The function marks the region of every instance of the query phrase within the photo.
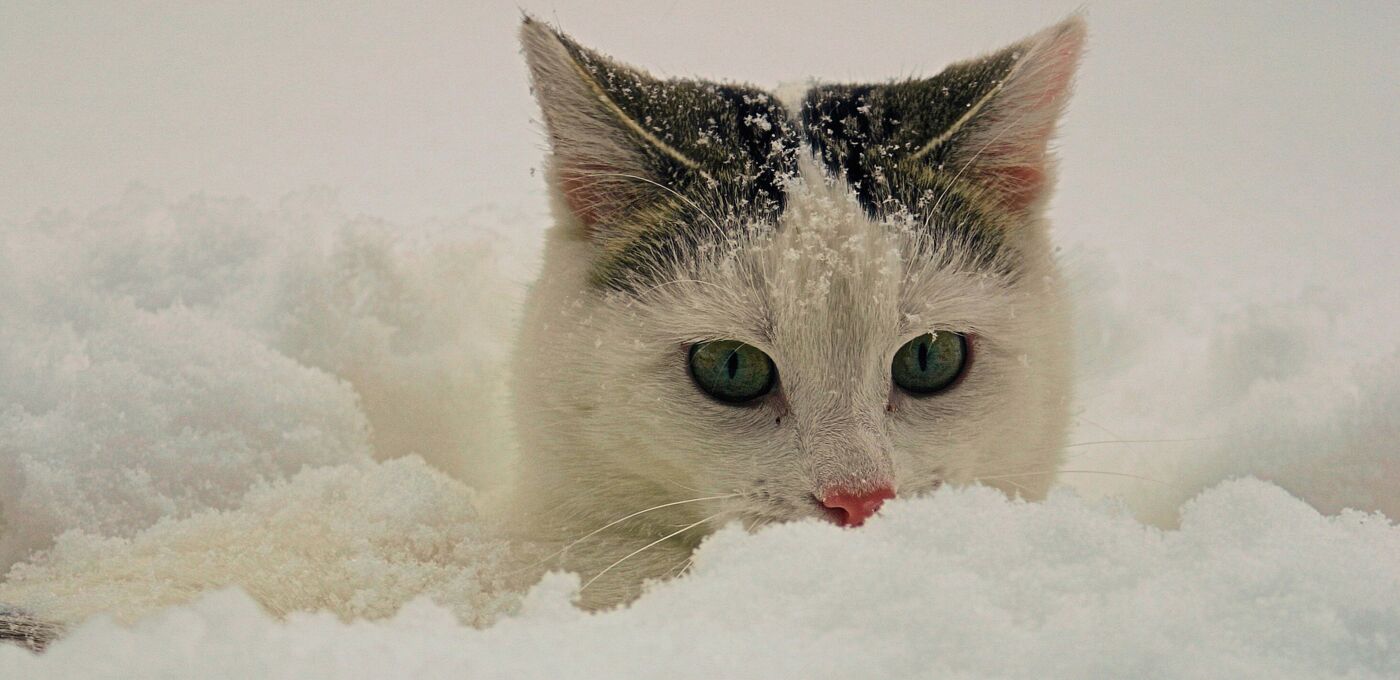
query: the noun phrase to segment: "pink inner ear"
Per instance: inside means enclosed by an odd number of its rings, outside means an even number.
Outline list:
[[[560,189],[571,212],[582,222],[586,229],[591,230],[598,220],[597,207],[597,197],[593,195],[593,189],[580,175],[561,173],[559,180]]]
[[[1040,196],[1045,188],[1046,170],[1044,159],[1038,164],[1016,165],[996,167],[985,171],[984,175],[988,181],[998,188],[998,193],[1001,198],[1001,204],[1011,210],[1024,210]]]
[[[560,169],[558,176],[559,188],[569,209],[580,221],[591,236],[596,225],[609,216],[607,189],[608,183],[601,181],[599,175],[615,172],[614,169],[601,165],[582,164]]]
[[[1049,39],[1051,43],[1037,50],[1026,58],[1033,60],[1015,84],[1002,95],[1010,99],[994,118],[1011,128],[990,132],[1005,140],[992,142],[979,152],[982,160],[973,170],[997,189],[1004,206],[1015,211],[1025,209],[1037,200],[1046,188],[1049,156],[1047,146],[1054,131],[1058,110],[1068,93],[1083,44],[1083,31],[1077,28],[1064,31]]]

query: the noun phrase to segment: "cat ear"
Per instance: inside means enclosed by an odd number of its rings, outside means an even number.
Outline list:
[[[1039,204],[1047,192],[1053,163],[1048,146],[1071,89],[1073,78],[1083,47],[1086,30],[1082,17],[1075,16],[987,57],[951,66],[940,74],[921,83],[936,98],[939,122],[947,124],[913,153],[912,160],[927,160],[938,173],[954,173],[989,191],[1003,207],[1019,211]]]
[[[670,85],[584,48],[547,25],[526,16],[519,33],[532,78],[533,91],[542,110],[553,153],[551,176],[569,209],[590,233],[619,219],[622,213],[642,207],[664,186],[669,186],[682,174],[699,168],[699,164],[646,126],[658,121],[636,119],[640,100],[666,101]]]
[[[949,194],[971,197],[1017,215],[1037,207],[1047,192],[1052,163],[1047,147],[1070,89],[1085,34],[1082,18],[1074,17],[1007,48],[984,57],[952,65],[934,77],[877,85],[836,85],[813,88],[803,104],[803,122],[828,168],[842,175],[872,213],[891,208],[917,210],[931,203],[946,208]]]

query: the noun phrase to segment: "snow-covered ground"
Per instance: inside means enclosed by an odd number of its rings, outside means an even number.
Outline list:
[[[530,593],[518,614],[483,631],[460,626],[449,609],[418,599],[387,620],[343,622],[328,614],[297,614],[277,623],[240,592],[224,591],[125,628],[104,620],[85,626],[40,659],[12,649],[0,655],[18,677],[64,676],[165,678],[330,677],[514,678],[1064,677],[1394,678],[1399,672],[1400,589],[1392,566],[1400,559],[1400,532],[1379,516],[1349,512],[1330,519],[1262,481],[1238,481],[1213,489],[1186,506],[1180,531],[1146,529],[1113,506],[1060,495],[1041,505],[1015,504],[984,488],[947,492],[931,498],[893,504],[881,519],[857,533],[818,523],[778,526],[751,537],[731,528],[702,546],[693,575],[658,587],[629,609],[595,616],[582,614],[568,603],[579,582],[573,576],[551,575]]]
[[[1400,389],[1400,241],[1395,232],[1399,83],[1371,76],[1394,62],[1395,8],[1090,7],[1095,39],[1064,134],[1062,190],[1053,210],[1078,306],[1080,401],[1063,490],[1043,505],[1011,502],[978,488],[895,502],[859,532],[811,523],[720,533],[702,548],[693,574],[657,587],[628,610],[588,616],[569,607],[572,579],[553,575],[524,597],[503,587],[497,568],[509,548],[483,534],[474,504],[492,501],[513,446],[504,419],[504,358],[546,215],[535,176],[539,142],[512,39],[515,5],[449,5],[407,13],[326,6],[60,11],[44,2],[0,8],[0,90],[26,95],[0,101],[8,163],[0,163],[0,554],[0,599],[72,620],[106,610],[41,657],[0,646],[0,677],[1300,677],[1400,677],[1400,526]],[[726,13],[650,6],[557,9],[582,40],[669,71],[776,81],[811,72],[850,78],[910,73],[1008,41],[1062,15],[1070,6],[883,8],[843,19],[840,37],[820,4]],[[841,38],[870,46],[857,57],[808,44]],[[772,46],[733,40],[765,29]]]

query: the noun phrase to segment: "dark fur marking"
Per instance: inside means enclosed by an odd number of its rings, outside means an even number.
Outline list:
[[[36,652],[41,652],[50,643],[61,634],[62,630],[59,626],[36,619],[22,611],[0,607],[0,642],[10,642],[18,644]]]
[[[967,164],[974,163],[978,150],[964,147],[964,141],[976,123],[979,104],[995,93],[1022,55],[1015,46],[978,60],[954,64],[932,78],[878,84],[817,86],[809,91],[802,104],[801,121],[807,143],[832,175],[847,180],[864,209],[876,220],[904,213],[929,228],[937,240],[956,240],[973,250],[978,265],[991,265],[1005,273],[1014,268],[1002,236],[1020,217],[985,187],[974,186],[964,174]],[[951,130],[951,135],[920,157],[915,157],[924,147]],[[954,128],[972,111],[972,122]]]
[[[683,79],[660,80],[582,47],[565,36],[559,36],[572,57],[623,114],[689,161],[682,162],[638,133],[631,134],[645,165],[638,173],[666,187],[626,187],[629,199],[591,232],[600,248],[592,281],[601,288],[632,294],[655,282],[658,274],[693,260],[706,249],[721,248],[745,229],[775,226],[787,205],[786,180],[797,173],[797,155],[805,141],[831,174],[847,181],[872,219],[889,220],[902,215],[927,228],[935,243],[955,243],[972,252],[976,265],[1013,274],[1015,254],[1007,252],[1002,234],[1015,218],[958,176],[960,131],[919,159],[911,157],[995,90],[1020,56],[1010,49],[983,59],[954,65],[932,78],[875,85],[824,86],[811,89],[794,117],[770,95],[753,87]],[[592,193],[607,201],[607,186]]]
[[[602,251],[594,271],[594,283],[607,289],[630,290],[662,265],[690,258],[697,247],[717,242],[753,224],[775,224],[786,206],[785,179],[796,173],[800,141],[791,116],[770,94],[753,87],[685,79],[661,80],[578,45],[566,36],[558,36],[572,58],[624,116],[695,165],[686,164],[618,120],[618,129],[628,136],[644,164],[633,172],[666,188],[660,188],[641,180],[618,191],[625,178],[611,178],[587,191],[591,201],[627,196],[624,202],[607,211],[591,231]]]
[[[801,121],[808,145],[830,174],[848,182],[866,213],[878,220],[902,214],[927,227],[938,242],[956,241],[972,252],[975,264],[1009,274],[1012,267],[1001,233],[1013,215],[988,210],[987,202],[975,200],[959,180],[959,166],[944,171],[942,165],[954,147],[958,134],[919,160],[910,157],[957,119],[952,117],[958,108],[966,109],[976,101],[975,92],[954,93],[941,77],[924,81],[910,81],[885,85],[823,86],[811,89],[802,104]]]
[[[815,88],[809,92],[801,111],[801,119],[808,143],[830,172],[845,179],[855,191],[862,205],[873,215],[878,211],[869,169],[862,159],[872,140],[871,120],[862,110],[874,86],[855,86]]]
[[[731,142],[747,153],[748,167],[756,170],[749,182],[749,204],[763,218],[774,222],[786,207],[786,194],[782,180],[797,173],[798,137],[791,128],[791,123],[787,112],[767,95],[757,96],[753,90],[721,85],[715,89],[716,94],[728,102],[741,124],[737,126],[737,138]]]

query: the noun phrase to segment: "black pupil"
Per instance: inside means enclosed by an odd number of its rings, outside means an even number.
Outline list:
[[[736,377],[739,366],[739,359],[737,350],[731,352],[726,363],[726,368],[728,376],[731,380]]]
[[[920,342],[918,346],[918,359],[920,371],[924,372],[928,372],[929,348],[929,342]]]

